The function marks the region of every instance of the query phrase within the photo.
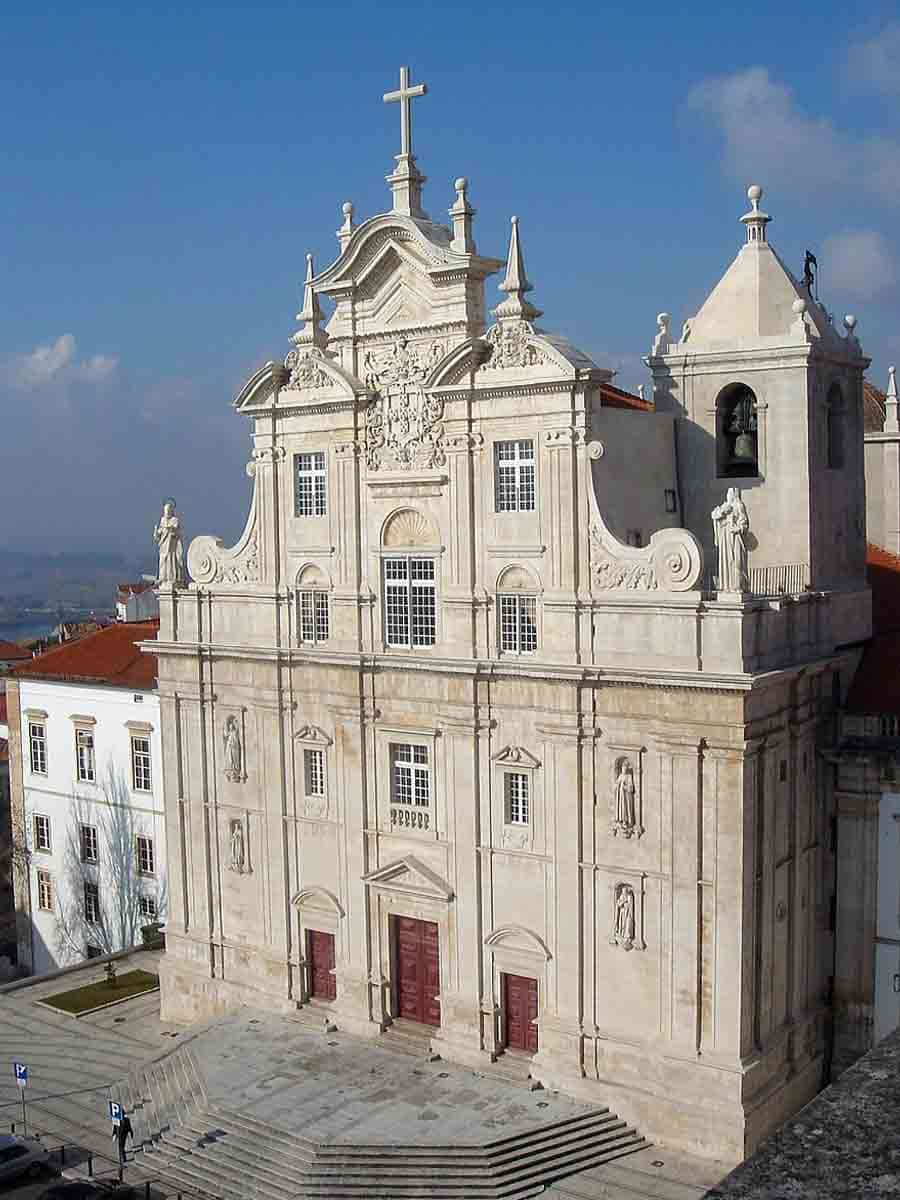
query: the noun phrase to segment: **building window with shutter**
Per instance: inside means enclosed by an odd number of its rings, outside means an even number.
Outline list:
[[[79,829],[80,856],[83,863],[98,863],[98,836],[96,827],[85,824],[80,824]]]
[[[76,729],[76,761],[77,779],[81,782],[95,782],[95,760],[93,731],[85,729]]]
[[[150,738],[141,736],[132,736],[131,740],[133,789],[137,791],[148,792],[152,790]]]
[[[136,839],[137,845],[138,870],[141,875],[153,875],[155,872],[155,864],[153,838],[145,835],[138,835]]]
[[[46,726],[43,722],[35,721],[29,721],[30,764],[32,773],[46,775],[47,769]]]
[[[34,847],[36,851],[49,852],[52,850],[51,839],[51,824],[50,817],[42,814],[34,814],[33,818],[34,840]]]
[[[52,912],[54,907],[53,888],[52,878],[50,872],[46,870],[38,870],[37,875],[38,901],[38,908],[43,911],[47,911]]]
[[[95,883],[84,882],[84,907],[85,921],[90,924],[100,924],[100,917],[99,888]]]

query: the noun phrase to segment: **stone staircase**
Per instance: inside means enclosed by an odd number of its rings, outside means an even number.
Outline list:
[[[200,1071],[188,1048],[180,1048],[165,1057],[134,1069],[126,1076],[118,1090],[118,1096],[132,1122],[134,1150],[149,1149],[171,1130],[181,1125],[195,1113],[205,1109],[207,1102],[206,1088]]]
[[[384,1200],[422,1200],[441,1197],[472,1200],[537,1196],[552,1181],[636,1151],[645,1140],[606,1108],[548,1123],[530,1132],[502,1138],[477,1146],[443,1146],[319,1144],[224,1108],[211,1106],[189,1110],[180,1124],[169,1123],[158,1137],[148,1140],[142,1165],[174,1189],[226,1200],[298,1200],[302,1198],[333,1200],[380,1197]],[[185,1097],[160,1112],[172,1114]]]

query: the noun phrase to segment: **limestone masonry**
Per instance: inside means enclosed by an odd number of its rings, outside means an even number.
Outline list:
[[[522,231],[513,217],[507,262],[477,252],[468,182],[457,179],[446,226],[426,215],[408,115],[417,89],[401,74],[402,148],[390,177],[392,210],[359,223],[346,203],[337,260],[317,275],[310,259],[299,325],[284,363],[269,363],[248,381],[233,406],[252,421],[253,502],[237,546],[201,536],[187,550],[190,585],[161,584],[158,655],[170,887],[167,952],[161,964],[163,1019],[189,1021],[253,1006],[284,1013],[310,1004],[341,1029],[373,1038],[398,1021],[425,1029],[444,1060],[477,1066],[503,1055],[527,1057],[533,1077],[579,1100],[608,1105],[656,1142],[735,1161],[819,1089],[828,998],[832,801],[818,752],[871,627],[865,556],[862,376],[867,363],[848,316],[842,332],[771,248],[756,186],[736,259],[678,339],[661,313],[650,358],[654,406],[611,386],[612,373],[540,324],[525,271]],[[487,316],[484,284],[498,274],[502,302]]]

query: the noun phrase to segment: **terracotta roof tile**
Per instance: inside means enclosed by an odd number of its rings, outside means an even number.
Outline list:
[[[9,661],[21,659],[27,659],[31,657],[31,651],[19,644],[3,640],[0,640],[0,661]]]
[[[846,706],[849,712],[872,714],[900,714],[900,557],[870,544],[867,548],[867,577],[872,593],[873,637],[866,648],[848,694]]]
[[[120,593],[140,594],[157,586],[156,581],[140,581],[136,582],[118,583],[117,588]]]
[[[654,411],[654,404],[635,395],[618,388],[608,383],[602,383],[599,388],[603,404],[609,407],[647,411]]]
[[[95,682],[131,688],[150,689],[156,687],[157,660],[155,655],[142,653],[137,643],[158,637],[158,621],[113,624],[74,641],[53,648],[13,670],[17,677],[78,682]]]

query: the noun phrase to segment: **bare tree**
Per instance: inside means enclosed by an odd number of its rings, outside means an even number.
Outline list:
[[[65,845],[61,887],[57,889],[56,917],[57,953],[69,959],[84,957],[86,945],[94,946],[105,955],[140,943],[142,926],[164,919],[167,903],[167,886],[163,863],[155,863],[155,886],[152,891],[139,869],[137,839],[142,830],[136,821],[125,774],[109,762],[102,786],[103,804],[91,803],[73,794]],[[85,861],[82,831],[84,826],[96,828],[96,861]],[[97,887],[98,901],[95,915],[88,912],[85,884]],[[141,899],[152,895],[156,902],[157,918],[141,914]]]

